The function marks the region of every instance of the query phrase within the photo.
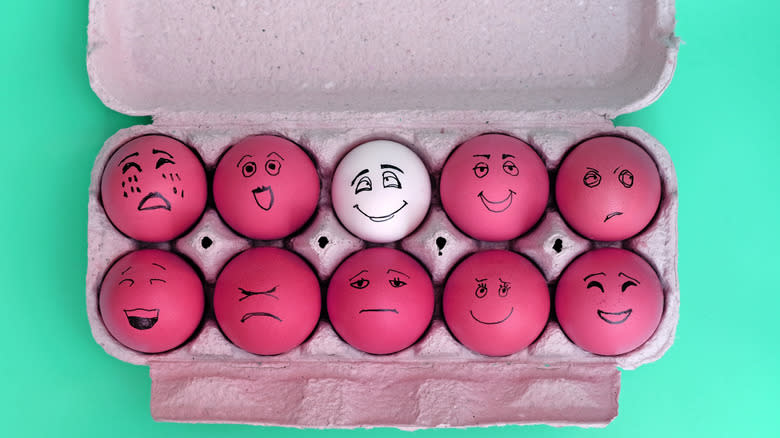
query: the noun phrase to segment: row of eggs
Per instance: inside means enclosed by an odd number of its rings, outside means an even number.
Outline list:
[[[310,335],[321,317],[322,301],[318,277],[300,256],[287,250],[273,247],[255,247],[238,254],[224,266],[216,281],[212,302],[215,319],[224,335],[239,348],[255,354],[270,355],[285,353],[300,344]],[[571,262],[558,281],[554,295],[555,317],[566,335],[581,348],[599,355],[619,355],[633,350],[648,340],[660,323],[664,302],[661,283],[652,267],[641,256],[624,249],[602,248],[588,251]],[[343,261],[329,280],[325,301],[329,322],[342,339],[357,349],[372,354],[389,354],[405,349],[421,338],[433,318],[434,294],[431,278],[423,266],[408,254],[392,248],[376,247],[358,251]],[[505,356],[523,350],[538,338],[549,320],[551,308],[550,291],[543,275],[535,265],[521,254],[504,250],[488,250],[474,253],[455,266],[447,278],[442,298],[443,318],[453,336],[470,350],[488,356]],[[99,293],[99,308],[104,324],[115,339],[133,350],[156,354],[177,347],[191,337],[203,318],[205,303],[203,283],[191,265],[174,253],[155,249],[141,249],[117,259],[105,275]]]
[[[543,161],[534,149],[522,140],[503,134],[483,134],[465,142],[453,150],[441,171],[440,190],[442,207],[458,229],[476,239],[488,241],[510,240],[525,233],[541,218],[549,198],[549,177]],[[159,242],[174,239],[191,227],[204,211],[208,191],[204,167],[194,151],[179,141],[163,135],[147,135],[133,139],[119,148],[109,159],[101,179],[101,199],[108,218],[124,234],[140,241]],[[300,228],[315,213],[321,186],[314,162],[301,147],[282,137],[267,135],[250,136],[227,149],[215,169],[212,189],[215,206],[222,219],[236,232],[251,239],[270,240],[286,237]],[[615,241],[632,237],[646,227],[656,213],[661,197],[660,177],[654,161],[642,147],[624,138],[602,135],[582,142],[569,152],[557,170],[555,197],[559,212],[574,230],[592,240]],[[383,139],[360,144],[343,157],[334,171],[331,188],[333,210],[346,229],[363,240],[380,243],[394,242],[410,234],[425,218],[431,202],[431,180],[425,165],[415,152],[399,143]]]

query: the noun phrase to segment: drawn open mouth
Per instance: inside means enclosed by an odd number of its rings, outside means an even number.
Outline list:
[[[605,216],[604,222],[606,222],[610,219],[616,216],[622,215],[624,213],[617,211],[609,213],[606,217]]]
[[[404,200],[402,205],[396,210],[386,215],[382,216],[371,216],[367,214],[359,208],[358,203],[353,206],[355,208],[362,214],[374,222],[383,222],[392,219],[394,216],[396,214],[408,204],[407,201]]]
[[[512,203],[513,197],[516,193],[509,188],[509,193],[506,198],[500,201],[495,202],[490,200],[485,197],[483,191],[480,191],[478,195],[484,206],[490,211],[496,213],[502,212],[506,210],[510,207]]]
[[[158,320],[159,314],[159,309],[153,309],[136,308],[132,309],[123,309],[123,310],[130,325],[134,328],[140,330],[146,330],[152,328]]]
[[[256,188],[252,191],[254,198],[258,206],[263,210],[267,211],[273,206],[274,202],[274,195],[271,186],[262,186]]]
[[[169,201],[162,195],[158,192],[149,192],[139,203],[137,209],[140,211],[160,209],[171,210],[171,205]]]
[[[361,309],[358,314],[362,314],[364,312],[391,312],[396,314],[400,313],[395,309],[383,309],[378,308],[374,309]]]
[[[626,321],[630,315],[633,309],[628,309],[620,312],[606,312],[601,310],[597,310],[598,315],[601,319],[610,324],[620,324]]]
[[[244,314],[240,321],[243,323],[249,319],[253,317],[267,317],[275,319],[280,322],[282,322],[282,319],[275,315],[267,312],[250,312],[252,313],[248,313]]]
[[[500,320],[490,322],[481,320],[474,315],[473,311],[470,310],[470,314],[473,319],[478,322],[482,324],[488,325],[492,325],[499,324],[505,321],[512,315],[513,311],[513,306],[507,316]]]

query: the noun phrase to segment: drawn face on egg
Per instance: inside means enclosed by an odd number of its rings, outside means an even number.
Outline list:
[[[309,156],[295,143],[277,136],[264,135],[249,137],[231,147],[220,160],[215,173],[213,187],[215,204],[220,215],[227,224],[241,234],[254,239],[266,240],[283,238],[300,228],[313,213],[317,205],[320,187],[317,171]]]
[[[559,168],[556,184],[556,198],[561,215],[577,232],[591,239],[606,241],[614,241],[630,238],[645,228],[652,219],[659,205],[661,189],[660,176],[653,160],[641,147],[626,139],[610,136],[593,138],[575,147],[567,156]]]
[[[430,203],[431,192],[429,175],[425,166],[417,155],[407,147],[392,141],[379,140],[365,143],[353,149],[341,160],[334,173],[331,190],[334,211],[341,222],[350,232],[365,240],[381,243],[396,241],[408,235],[421,223],[427,213]]]
[[[183,233],[194,224],[205,208],[207,189],[205,171],[199,160],[189,148],[177,140],[162,135],[147,135],[130,141],[116,151],[106,164],[101,182],[101,198],[106,213],[113,224],[121,231],[132,238],[143,241],[156,242],[174,239]]]
[[[659,323],[663,308],[663,294],[659,279],[650,265],[639,256],[627,250],[612,248],[603,248],[588,252],[578,258],[567,267],[559,281],[556,292],[556,312],[562,330],[580,347],[595,354],[614,355],[626,353],[640,346],[652,335]]]

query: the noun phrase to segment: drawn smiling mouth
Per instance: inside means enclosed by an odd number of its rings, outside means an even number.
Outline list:
[[[395,309],[383,309],[378,308],[374,309],[361,309],[358,314],[362,314],[364,312],[391,312],[396,314],[400,313]]]
[[[470,310],[470,314],[473,319],[478,322],[482,324],[488,325],[492,325],[499,324],[505,321],[512,315],[514,308],[512,307],[509,312],[507,316],[506,315],[503,319],[496,321],[489,322],[487,321],[483,321],[478,318],[474,315],[473,311]]]
[[[261,186],[252,190],[253,195],[256,202],[259,207],[265,211],[270,210],[274,203],[274,195],[271,186]]]
[[[250,312],[252,313],[248,313],[244,314],[240,321],[243,323],[252,317],[261,316],[269,317],[278,320],[276,321],[282,322],[281,318],[273,314],[266,312]]]
[[[357,203],[353,207],[355,208],[362,214],[374,222],[383,222],[392,219],[394,216],[396,214],[405,207],[408,203],[404,200],[402,205],[396,210],[386,215],[382,216],[373,216],[369,215],[363,211],[359,207]]]
[[[605,216],[604,222],[606,222],[610,219],[616,216],[622,215],[624,213],[617,211],[609,213],[606,217]]]
[[[139,203],[137,209],[140,211],[160,209],[171,210],[171,205],[169,201],[162,195],[158,192],[149,192]]]
[[[606,312],[601,310],[597,310],[598,315],[601,319],[610,324],[620,324],[626,321],[632,312],[632,309],[628,309],[620,312]]]
[[[140,330],[146,330],[152,328],[157,323],[159,315],[159,309],[153,309],[135,308],[133,309],[123,309],[129,324],[134,328]]]
[[[517,193],[510,189],[509,188],[509,193],[506,198],[500,201],[492,201],[486,198],[483,191],[480,191],[478,195],[484,206],[490,211],[495,213],[499,213],[505,211],[512,205],[513,196]]]

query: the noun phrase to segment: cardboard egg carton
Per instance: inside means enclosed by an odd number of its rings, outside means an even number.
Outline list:
[[[651,104],[667,86],[676,64],[673,1],[573,2],[558,0],[529,4],[501,0],[486,6],[463,0],[448,3],[327,0],[303,8],[289,2],[228,0],[177,2],[150,0],[131,2],[91,0],[87,63],[92,87],[107,106],[127,114],[154,116],[154,123],[121,130],[107,140],[95,161],[89,195],[87,312],[95,340],[114,358],[149,367],[152,380],[151,414],[160,421],[230,422],[301,427],[422,427],[544,423],[558,425],[604,426],[617,416],[620,368],[631,369],[660,358],[672,343],[680,309],[677,270],[677,182],[667,150],[642,129],[613,127],[613,117]],[[98,312],[98,293],[102,279],[112,262],[129,251],[146,246],[171,250],[189,259],[202,271],[209,303],[218,272],[233,255],[252,246],[283,246],[311,262],[325,290],[331,273],[348,255],[369,245],[342,228],[330,206],[330,179],[338,161],[354,146],[373,139],[391,139],[409,146],[421,157],[431,173],[435,195],[427,218],[413,234],[389,246],[407,251],[424,264],[434,280],[437,305],[432,324],[416,345],[386,357],[365,354],[344,343],[325,319],[301,346],[278,356],[257,356],[235,347],[221,333],[208,306],[204,320],[192,338],[181,347],[162,354],[142,354],[122,346],[107,331]],[[661,279],[665,301],[661,324],[647,343],[632,352],[615,357],[595,356],[571,343],[552,318],[532,346],[508,357],[484,357],[463,347],[449,333],[441,315],[441,291],[452,266],[469,254],[488,247],[508,249],[527,255],[541,269],[552,291],[566,264],[589,249],[604,246],[624,247],[647,258]],[[509,242],[478,242],[460,232],[443,213],[438,196],[438,176],[451,150],[479,133],[506,133],[528,142],[540,153],[553,179],[565,151],[591,136],[611,134],[630,138],[645,148],[658,165],[663,187],[660,208],[650,225],[641,234],[621,242],[591,242],[570,229],[556,211],[553,193],[544,216],[531,231]],[[234,233],[220,219],[211,202],[193,229],[174,241],[148,245],[128,238],[114,228],[100,205],[100,177],[112,152],[131,139],[151,132],[173,136],[197,150],[211,176],[221,154],[245,136],[275,133],[296,142],[314,157],[323,187],[315,216],[296,234],[277,241],[251,241]]]

